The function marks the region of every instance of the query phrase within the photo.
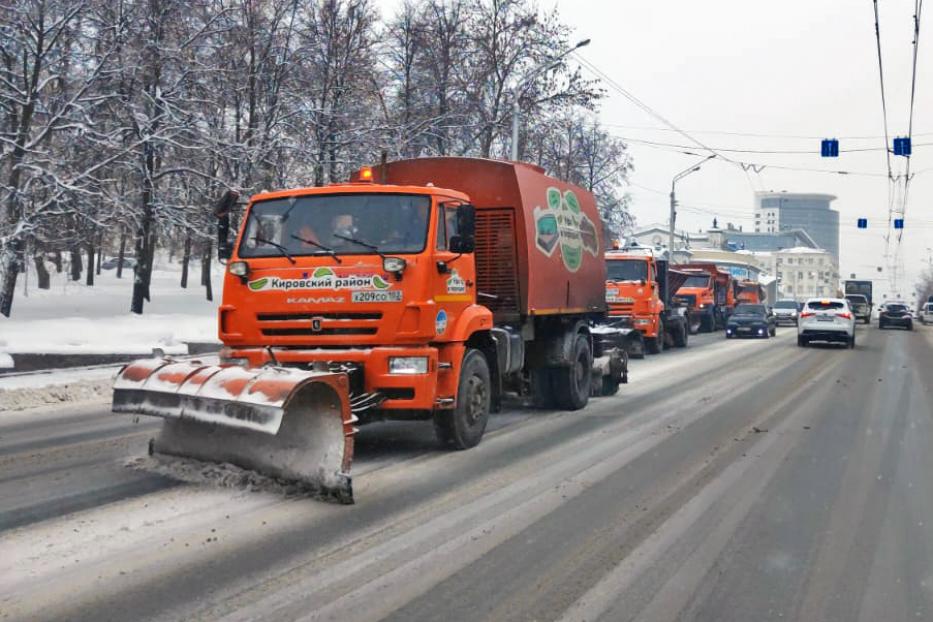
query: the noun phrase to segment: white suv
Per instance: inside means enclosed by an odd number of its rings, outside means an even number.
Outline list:
[[[933,302],[927,302],[921,307],[920,316],[921,323],[926,324],[933,323]]]
[[[839,298],[814,298],[807,301],[799,315],[798,328],[798,346],[805,347],[812,341],[820,341],[842,343],[846,344],[849,348],[855,348],[855,317],[846,299]]]

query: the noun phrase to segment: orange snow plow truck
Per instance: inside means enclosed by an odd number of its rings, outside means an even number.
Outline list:
[[[607,327],[602,225],[591,193],[546,176],[541,168],[521,163],[465,158],[429,158],[392,162],[358,171],[347,184],[264,193],[251,197],[234,243],[227,242],[230,212],[237,198],[228,193],[217,207],[220,256],[228,260],[218,320],[222,349],[220,366],[149,358],[128,365],[116,379],[113,411],[165,417],[163,428],[150,447],[154,452],[216,462],[228,462],[302,484],[326,498],[352,504],[350,468],[357,425],[381,419],[432,419],[439,442],[450,448],[467,449],[481,442],[490,412],[497,410],[506,391],[529,397],[541,407],[575,410],[584,407],[591,395],[614,393],[627,378],[627,341],[633,330]]]

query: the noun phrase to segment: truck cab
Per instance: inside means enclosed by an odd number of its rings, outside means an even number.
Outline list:
[[[676,292],[675,299],[686,305],[689,310],[691,324],[697,326],[701,332],[710,332],[723,328],[736,303],[736,296],[732,278],[729,273],[721,270],[713,263],[691,263],[677,267],[690,276]]]
[[[682,347],[686,345],[688,332],[685,318],[671,298],[668,284],[672,277],[666,253],[638,245],[630,245],[624,248],[607,251],[605,255],[607,275],[606,288],[606,301],[609,307],[610,318],[619,320],[641,332],[648,353],[657,353],[671,345]],[[671,287],[675,289],[682,280],[675,278]]]

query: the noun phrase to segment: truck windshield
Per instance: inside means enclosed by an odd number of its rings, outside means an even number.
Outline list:
[[[282,256],[282,246],[293,256],[325,254],[373,254],[375,250],[358,242],[377,248],[379,252],[397,254],[421,252],[425,247],[430,200],[426,195],[374,194],[319,195],[267,200],[256,203],[252,206],[239,249],[240,257],[263,257]]]
[[[636,281],[647,280],[647,262],[640,260],[612,260],[607,262],[607,279],[614,281]]]
[[[704,288],[708,287],[709,283],[709,276],[696,275],[698,276],[691,276],[686,279],[684,283],[681,287],[694,288]]]

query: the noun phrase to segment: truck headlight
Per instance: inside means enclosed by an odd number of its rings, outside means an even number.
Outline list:
[[[243,261],[237,261],[229,263],[228,268],[228,272],[233,275],[239,277],[245,277],[249,271],[249,267],[247,263]]]
[[[411,357],[389,357],[389,374],[409,375],[416,374],[425,374],[428,370],[428,357],[418,356]]]
[[[390,273],[401,273],[406,267],[407,263],[404,258],[388,256],[383,258],[383,271]]]

